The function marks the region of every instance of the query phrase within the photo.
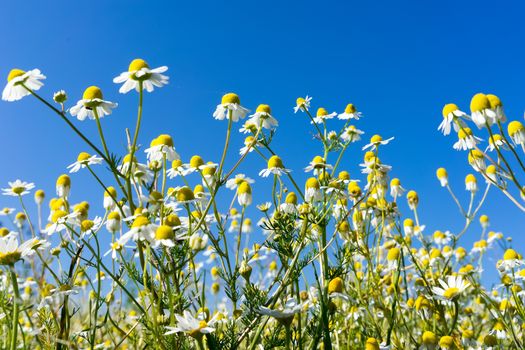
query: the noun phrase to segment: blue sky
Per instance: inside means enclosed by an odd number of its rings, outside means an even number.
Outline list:
[[[405,187],[418,190],[421,198],[420,215],[429,233],[436,229],[459,231],[462,223],[451,199],[439,186],[434,174],[439,165],[449,169],[452,184],[464,201],[468,199],[463,184],[465,174],[471,171],[466,163],[466,154],[452,150],[455,137],[444,137],[436,131],[443,104],[454,101],[467,111],[471,95],[479,92],[494,93],[501,97],[510,119],[521,119],[525,108],[523,98],[525,75],[523,62],[525,29],[521,24],[525,7],[517,1],[498,4],[480,1],[399,2],[375,1],[308,1],[294,2],[272,1],[187,2],[95,1],[83,2],[63,1],[42,2],[5,1],[0,12],[1,52],[0,76],[6,76],[11,68],[40,68],[48,78],[41,94],[48,97],[61,88],[68,92],[71,105],[80,98],[85,87],[96,84],[103,89],[106,99],[120,103],[114,114],[102,121],[113,152],[124,153],[125,140],[124,127],[134,128],[136,94],[120,95],[112,79],[126,69],[131,58],[142,57],[153,66],[168,65],[171,84],[146,96],[142,143],[146,144],[161,132],[174,136],[177,149],[185,160],[197,152],[207,159],[219,160],[226,124],[213,120],[211,114],[224,93],[233,91],[239,94],[244,105],[253,110],[260,103],[269,103],[280,124],[273,146],[297,174],[318,151],[313,149],[310,139],[311,127],[303,115],[294,115],[292,109],[298,96],[314,96],[313,105],[340,112],[348,102],[355,103],[366,117],[356,124],[370,135],[376,133],[397,138],[384,151],[383,162],[394,165],[393,176],[400,177]],[[56,177],[86,149],[60,119],[30,97],[18,102],[0,104],[1,129],[0,184],[19,178],[34,182],[51,196]],[[523,215],[500,194],[492,192],[482,212],[490,215],[493,229],[514,236],[516,246],[523,246]],[[85,172],[73,176],[73,200],[101,200],[85,187],[96,185]],[[356,146],[349,151],[344,163],[355,175],[363,153]],[[265,164],[253,156],[243,169],[254,176]],[[95,139],[95,123],[75,121],[76,125]],[[464,238],[467,248],[480,235],[476,225]],[[0,206],[15,206],[16,202],[6,197],[0,200]],[[236,135],[233,141],[235,148],[241,147],[243,137]],[[265,181],[258,178],[258,185],[263,189]]]

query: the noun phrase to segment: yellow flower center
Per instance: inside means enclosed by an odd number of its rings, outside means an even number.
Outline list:
[[[59,220],[67,215],[67,212],[66,212],[62,210],[58,210],[54,212],[51,218],[51,219],[53,223],[57,223]]]
[[[459,293],[459,289],[455,287],[451,287],[451,288],[446,289],[443,295],[444,297],[448,299],[452,299],[458,295]]]
[[[77,158],[78,163],[79,162],[84,162],[88,160],[91,156],[89,153],[85,152],[80,152]]]
[[[237,189],[238,194],[251,194],[251,187],[248,182],[242,182],[238,187],[238,191]]]
[[[70,187],[71,183],[71,180],[69,176],[65,174],[64,174],[60,176],[59,176],[56,183],[56,186]]]
[[[327,115],[329,114],[327,110],[326,109],[321,107],[322,108],[318,108],[316,116],[318,117],[322,117]]]
[[[162,225],[158,227],[155,233],[155,238],[158,240],[174,239],[174,235],[173,228],[170,226],[166,225]]]
[[[434,345],[437,344],[437,338],[435,334],[433,332],[429,331],[425,331],[422,336],[422,340],[424,344],[430,345]]]
[[[269,168],[267,169],[278,168],[284,168],[283,163],[280,157],[276,155],[273,155],[268,161],[267,167]]]
[[[11,265],[18,261],[21,257],[21,253],[17,251],[13,251],[15,252],[0,253],[0,265]]]
[[[130,64],[128,70],[130,72],[135,72],[143,68],[149,68],[149,66],[144,59],[134,59]]]
[[[400,249],[396,247],[389,249],[387,256],[387,260],[392,261],[394,261],[398,259],[400,255]]]
[[[177,159],[172,162],[172,169],[176,169],[183,165],[182,160],[178,159]]]
[[[23,186],[16,186],[11,188],[12,192],[19,195],[25,191],[27,189]]]
[[[523,131],[524,127],[522,123],[518,121],[513,121],[508,124],[508,132],[511,137],[515,135],[517,133]]]
[[[320,189],[320,185],[317,179],[313,177],[310,177],[306,182],[306,187],[307,189],[311,188],[316,189]]]
[[[134,221],[132,225],[132,228],[140,228],[149,225],[150,223],[148,218],[142,215],[139,215]]]
[[[475,95],[474,95],[472,99],[470,104],[470,108],[472,112],[478,112],[483,110],[488,109],[491,107],[489,99],[485,94],[479,93]]]
[[[191,189],[191,188],[185,186],[185,187],[180,188],[177,192],[176,197],[177,201],[182,202],[190,201],[195,199],[194,193]]]
[[[120,215],[117,211],[113,211],[108,214],[108,219],[111,220],[120,220]]]
[[[356,107],[352,104],[351,103],[347,105],[345,109],[345,113],[350,114],[352,114],[356,112]]]
[[[81,230],[84,231],[84,232],[89,230],[94,226],[94,222],[91,220],[83,220],[81,223]]]
[[[449,336],[444,336],[440,338],[439,344],[442,348],[449,349],[453,348],[454,346],[454,341],[453,337]]]
[[[452,103],[450,104],[446,104],[443,108],[442,113],[444,118],[446,118],[450,113],[454,112],[459,109],[457,105]]]
[[[460,139],[464,139],[468,137],[473,135],[472,130],[469,128],[461,128],[458,132],[458,138]]]
[[[257,107],[256,112],[259,113],[264,113],[271,114],[271,109],[269,105],[265,104],[261,104]]]
[[[166,134],[162,134],[152,141],[150,145],[151,147],[161,145],[165,145],[171,147],[175,146],[174,145],[173,140],[171,136]]]
[[[329,282],[328,288],[328,292],[331,293],[335,292],[340,293],[342,293],[343,289],[343,281],[340,277],[336,277]]]
[[[240,104],[240,99],[238,95],[234,93],[227,93],[222,97],[221,104],[225,105],[226,104]]]
[[[511,249],[507,249],[504,254],[503,257],[504,260],[512,260],[519,259],[519,255],[515,250]]]
[[[164,220],[164,224],[169,226],[171,227],[180,226],[181,224],[180,218],[177,215],[173,214],[169,214]]]
[[[341,171],[340,173],[339,171],[338,178],[340,180],[350,180],[350,174],[346,171]]]
[[[491,94],[487,94],[486,96],[488,99],[490,103],[491,108],[501,107],[503,106],[501,101],[498,96]]]
[[[200,156],[196,155],[194,155],[190,160],[190,166],[193,168],[197,168],[203,165],[204,165],[204,161]]]
[[[20,69],[12,69],[9,73],[7,79],[8,83],[9,82],[15,78],[21,76],[26,73],[26,72]]]
[[[301,106],[305,104],[306,102],[304,98],[300,97],[296,99],[296,104],[297,106]]]
[[[293,204],[296,205],[297,203],[297,195],[293,192],[289,192],[286,197],[285,202],[289,204]]]
[[[99,87],[95,86],[91,86],[87,88],[86,88],[83,94],[83,99],[87,100],[100,99],[102,100],[103,99],[103,95],[101,90]]]
[[[107,191],[104,192],[104,196],[106,197],[111,196],[112,198],[116,198],[117,195],[117,191],[116,190],[113,186],[109,186],[108,188],[107,186]]]
[[[381,142],[384,139],[381,136],[376,134],[377,135],[372,136],[370,140],[370,143],[374,144],[377,143]]]

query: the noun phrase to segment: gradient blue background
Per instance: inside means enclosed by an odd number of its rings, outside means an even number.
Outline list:
[[[11,68],[40,68],[48,78],[41,93],[49,99],[59,88],[68,91],[70,106],[80,98],[85,87],[94,84],[102,87],[106,99],[120,103],[118,109],[102,122],[113,152],[123,154],[125,149],[124,127],[134,128],[137,98],[135,93],[121,95],[111,79],[126,69],[131,58],[142,57],[153,66],[169,65],[170,85],[146,95],[141,143],[146,144],[160,133],[171,133],[183,160],[198,152],[207,160],[220,158],[226,123],[213,120],[211,115],[222,94],[233,91],[241,96],[242,104],[253,110],[260,103],[269,103],[280,124],[273,147],[303,181],[305,177],[301,170],[319,150],[313,149],[310,136],[312,129],[304,114],[294,115],[292,109],[298,96],[313,95],[313,106],[341,112],[348,102],[355,103],[365,116],[357,125],[370,136],[374,133],[397,137],[383,152],[382,161],[393,166],[392,176],[400,177],[404,186],[421,193],[420,217],[430,234],[436,229],[459,231],[463,223],[450,197],[438,184],[434,172],[439,165],[449,169],[451,183],[465,203],[468,197],[463,184],[465,174],[472,171],[466,163],[466,153],[452,150],[455,136],[443,137],[437,130],[443,104],[454,101],[467,111],[471,95],[479,91],[500,95],[510,119],[522,119],[525,103],[523,98],[525,29],[522,23],[525,6],[519,2],[447,1],[414,1],[397,3],[384,1],[303,1],[299,2],[265,1],[193,2],[111,1],[3,1],[0,13],[1,51],[0,76],[5,77]],[[85,147],[56,115],[31,97],[15,103],[0,102],[0,185],[17,178],[34,182],[52,196],[55,180]],[[499,193],[492,192],[482,212],[491,216],[491,229],[513,236],[515,247],[523,248],[524,216]],[[101,202],[101,194],[91,190],[96,184],[85,171],[73,175],[73,201],[89,200]],[[267,198],[256,196],[272,182],[258,178],[255,173],[266,165],[253,155],[242,169],[257,179],[254,189],[257,203]],[[343,162],[357,176],[357,165],[362,159],[360,147],[352,147]],[[462,242],[468,249],[480,234],[479,225],[475,223]],[[76,122],[92,138],[97,138],[94,121]],[[0,206],[17,206],[16,198],[2,197]],[[236,134],[232,140],[235,150],[242,146],[243,136]],[[403,203],[402,212],[409,212]]]

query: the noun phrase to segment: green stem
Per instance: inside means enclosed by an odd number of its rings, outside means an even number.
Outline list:
[[[11,335],[10,350],[16,350],[17,348],[18,322],[19,308],[18,304],[20,297],[18,283],[15,270],[13,264],[10,267],[10,274],[14,295],[13,306]]]

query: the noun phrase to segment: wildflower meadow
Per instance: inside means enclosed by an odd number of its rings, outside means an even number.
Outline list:
[[[204,123],[195,128],[214,128],[220,143],[209,141],[216,157],[196,152],[180,152],[181,142],[174,135],[177,119],[151,124],[148,120],[153,103],[168,109],[172,101],[158,92],[171,88],[179,68],[166,65],[156,57],[129,57],[112,76],[93,77],[93,81],[108,82],[72,91],[69,80],[58,82],[32,57],[33,66],[3,67],[2,103],[19,108],[31,102],[35,113],[68,128],[54,140],[66,149],[73,138],[83,146],[52,184],[40,183],[40,173],[21,174],[0,185],[2,195],[0,225],[0,349],[250,349],[312,349],[525,349],[525,262],[522,248],[492,224],[492,214],[484,210],[492,192],[501,202],[525,216],[525,130],[523,116],[507,113],[505,100],[490,90],[439,102],[433,116],[420,121],[438,134],[451,154],[462,154],[468,172],[434,165],[432,183],[426,184],[448,195],[444,205],[459,227],[444,219],[438,228],[425,224],[437,212],[421,210],[420,204],[428,200],[397,176],[396,161],[384,153],[400,138],[378,124],[361,125],[364,120],[378,118],[368,114],[365,106],[341,93],[335,106],[298,90],[296,100],[280,101],[288,106],[287,112],[275,113],[268,101],[245,105],[242,94],[233,91],[213,94],[215,99],[198,102],[209,110]],[[300,146],[311,161],[296,167],[297,154],[275,144],[281,138],[307,137],[308,142]],[[123,118],[128,125],[116,134],[105,123],[112,118]],[[282,132],[280,121],[290,119],[304,127]],[[124,117],[119,110],[122,103],[133,104],[134,115]],[[185,140],[185,150],[207,140]],[[515,220],[516,233],[523,228],[523,215]],[[453,186],[452,179],[464,179],[463,187]],[[257,96],[256,84],[250,94]],[[485,271],[494,271],[489,280]]]

